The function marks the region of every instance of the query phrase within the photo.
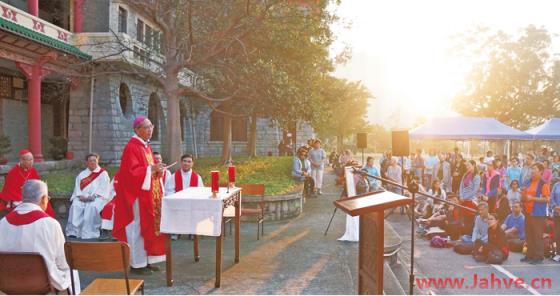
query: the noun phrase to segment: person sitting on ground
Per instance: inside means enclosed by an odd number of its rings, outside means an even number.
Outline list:
[[[496,208],[495,212],[498,216],[500,223],[503,223],[508,215],[511,213],[511,208],[509,204],[509,202],[507,198],[507,194],[502,189],[498,189],[498,197],[496,203]]]
[[[109,201],[110,197],[110,178],[107,172],[98,165],[99,156],[93,153],[86,156],[86,169],[79,173],[75,180],[75,184],[73,193],[70,199],[71,205],[69,211],[68,222],[66,226],[66,236],[73,237],[84,239],[88,239],[99,238],[100,234],[101,222],[100,212]]]
[[[471,254],[476,240],[480,240],[486,244],[488,240],[488,209],[488,204],[485,202],[480,202],[477,207],[479,215],[476,216],[474,226],[472,231],[472,235],[463,235],[461,238],[461,243],[455,246],[454,250],[460,254]]]
[[[499,226],[499,222],[495,213],[490,213],[487,220],[488,224],[488,238],[487,243],[480,239],[478,239],[474,242],[473,255],[474,259],[478,262],[485,262],[489,264],[502,264],[508,258],[509,252],[508,243],[503,229]]]
[[[523,247],[525,238],[525,217],[522,212],[521,203],[520,201],[515,201],[512,206],[512,213],[507,216],[507,217],[501,226],[505,233],[508,241],[509,249],[513,252],[522,252]]]
[[[57,290],[61,291],[69,288],[71,282],[70,269],[67,263],[64,251],[65,238],[61,226],[59,222],[45,213],[49,200],[47,184],[39,180],[28,180],[23,185],[21,190],[22,198],[22,203],[0,221],[0,252],[35,252],[40,254],[44,259],[48,271],[50,284]]]
[[[22,202],[22,194],[21,190],[24,183],[28,180],[34,179],[39,180],[41,179],[37,171],[33,166],[34,160],[33,154],[28,149],[22,149],[19,153],[19,163],[17,164],[9,170],[5,179],[4,185],[0,194],[0,212],[4,211],[9,212]],[[46,214],[56,219],[55,212],[50,201],[47,206]]]
[[[446,234],[450,236],[451,240],[458,240],[461,234],[460,212],[459,209],[452,204],[446,204],[439,210],[435,212],[431,217],[426,220],[420,222],[420,227],[426,230],[432,227],[438,227],[444,230]],[[455,197],[451,197],[447,200],[453,203],[458,204],[458,199]]]
[[[426,219],[432,216],[436,212],[442,208],[442,203],[438,201],[431,198],[422,198],[415,210],[416,214],[420,217]],[[446,199],[446,195],[445,191],[441,187],[441,182],[435,178],[432,182],[431,187],[427,193],[430,195],[437,197],[444,200]]]
[[[402,168],[398,165],[397,160],[396,158],[391,158],[390,165],[387,169],[386,174],[386,178],[398,184],[402,184]],[[402,190],[400,187],[388,184],[387,185],[387,189],[397,194],[402,194]]]

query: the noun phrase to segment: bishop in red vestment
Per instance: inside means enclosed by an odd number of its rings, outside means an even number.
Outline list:
[[[163,185],[161,177],[164,171],[164,164],[154,162],[152,150],[148,142],[152,135],[153,126],[149,119],[143,116],[139,116],[134,121],[134,128],[135,134],[129,141],[123,151],[119,173],[119,185],[117,189],[115,200],[113,236],[119,240],[127,242],[131,248],[130,263],[134,272],[145,274],[157,269],[149,264],[165,261],[165,245],[166,235],[160,232],[161,206],[163,195]]]
[[[19,152],[20,158],[20,162],[13,167],[8,173],[6,177],[4,186],[0,195],[0,211],[6,211],[10,212],[18,205],[22,202],[22,187],[25,182],[32,179],[41,180],[37,170],[33,167],[34,159],[32,154],[28,149],[24,149]],[[55,213],[50,202],[49,201],[46,212],[49,216],[55,218]]]

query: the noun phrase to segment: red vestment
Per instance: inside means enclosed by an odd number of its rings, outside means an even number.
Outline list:
[[[183,190],[182,173],[180,169],[175,172],[175,192],[179,192],[179,191]],[[189,182],[189,187],[197,187],[198,185],[198,181],[199,175],[193,170],[192,169],[191,176]]]
[[[20,167],[19,162],[9,171],[5,179],[5,183],[1,193],[0,194],[0,210],[4,209],[12,212],[13,208],[8,205],[12,202],[22,202],[22,188],[24,183],[28,180],[40,180],[40,177],[36,169],[32,167],[26,170]],[[46,213],[50,216],[55,218],[55,213],[50,202],[49,201]]]
[[[160,256],[165,254],[165,243],[166,235],[160,233],[161,208],[163,193],[161,177],[153,173],[151,175],[149,190],[141,190],[146,176],[148,167],[154,164],[154,159],[151,147],[142,143],[139,139],[133,137],[126,145],[123,152],[119,172],[119,186],[116,187],[116,194],[115,199],[113,236],[121,241],[127,241],[125,228],[133,221],[133,206],[136,199],[139,198],[139,204],[141,235],[144,241],[144,247],[148,256]]]
[[[112,198],[110,202],[106,204],[100,213],[101,218],[105,220],[113,220],[113,212],[115,205],[115,196],[111,196],[111,199]],[[117,190],[119,177],[119,172],[117,171],[113,179],[113,185],[114,191],[116,194]]]

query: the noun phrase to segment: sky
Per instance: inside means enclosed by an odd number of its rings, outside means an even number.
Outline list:
[[[483,26],[495,31],[500,30],[513,34],[531,24],[539,27],[543,26],[551,33],[560,34],[560,1],[472,0],[449,0],[443,1],[429,0],[419,1],[387,0],[383,1],[371,0],[342,0],[341,5],[336,8],[336,14],[342,19],[332,27],[337,39],[332,48],[333,53],[339,52],[345,45],[352,49],[352,57],[346,64],[338,66],[335,73],[337,77],[363,82],[375,97],[370,102],[367,115],[369,122],[383,125],[387,128],[411,128],[417,120],[443,116],[457,116],[451,107],[452,98],[463,88],[465,75],[469,68],[469,61],[451,53],[450,49],[453,45],[452,36]]]

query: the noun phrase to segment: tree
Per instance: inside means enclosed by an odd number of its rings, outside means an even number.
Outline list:
[[[507,124],[524,129],[541,121],[548,116],[553,116],[559,109],[559,96],[560,70],[557,63],[551,63],[550,51],[551,43],[551,37],[547,30],[533,26],[529,26],[520,32],[519,36],[514,37],[501,31],[493,32],[483,28],[479,28],[475,31],[459,36],[461,40],[457,42],[457,53],[475,61],[467,77],[465,89],[455,97],[453,105],[456,110],[464,115],[494,117]]]
[[[322,137],[336,136],[339,151],[343,149],[343,139],[348,135],[368,130],[368,126],[365,118],[369,98],[373,98],[368,89],[359,82],[350,82],[346,80],[333,77],[327,77],[323,82],[323,96],[324,101],[319,106],[321,110],[316,113],[317,115],[313,120],[314,127]]]

